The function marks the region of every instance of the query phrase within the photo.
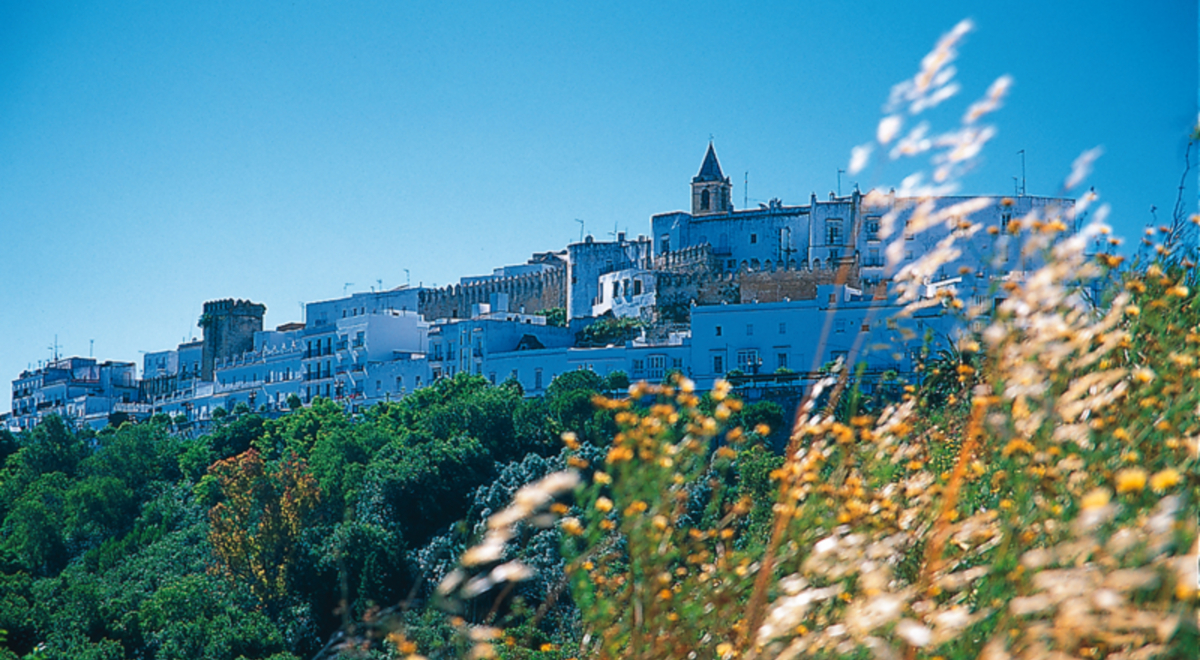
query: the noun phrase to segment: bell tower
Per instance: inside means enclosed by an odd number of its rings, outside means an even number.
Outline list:
[[[731,194],[732,187],[730,179],[723,174],[711,140],[698,175],[692,179],[692,216],[699,216],[728,213],[732,211]]]

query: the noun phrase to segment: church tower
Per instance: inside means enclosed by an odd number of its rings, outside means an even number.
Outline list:
[[[732,185],[729,178],[724,176],[711,141],[699,172],[692,180],[692,216],[699,216],[728,213],[732,211],[731,196]]]

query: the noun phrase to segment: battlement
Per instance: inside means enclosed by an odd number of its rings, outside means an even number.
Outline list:
[[[701,271],[714,271],[718,269],[718,264],[711,245],[705,243],[700,245],[692,246],[658,255],[654,257],[654,270],[676,272]]]
[[[223,299],[205,302],[203,306],[203,313],[212,316],[220,315],[253,316],[261,317],[265,314],[266,306],[260,303],[239,299]]]
[[[566,286],[566,272],[564,267],[556,267],[545,271],[450,285],[441,288],[420,290],[419,305],[426,319],[468,317],[473,304],[488,303],[492,294],[508,294],[510,310],[492,310],[498,312],[519,312],[523,307],[527,314],[547,309],[565,306]]]

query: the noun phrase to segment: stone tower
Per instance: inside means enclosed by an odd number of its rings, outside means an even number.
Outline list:
[[[698,175],[692,179],[692,216],[699,216],[728,213],[733,210],[731,202],[731,192],[732,188],[730,179],[723,174],[711,140]]]
[[[265,305],[243,300],[224,299],[205,303],[199,325],[203,328],[203,338],[201,364],[201,381],[213,381],[214,367],[217,361],[230,358],[252,350],[254,346],[254,333],[262,330],[265,311]]]

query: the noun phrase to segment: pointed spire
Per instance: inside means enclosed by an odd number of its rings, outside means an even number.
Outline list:
[[[710,140],[706,154],[699,172],[697,176],[693,178],[693,183],[697,183],[713,181],[724,181],[725,179],[718,160],[715,151],[712,141]]]

